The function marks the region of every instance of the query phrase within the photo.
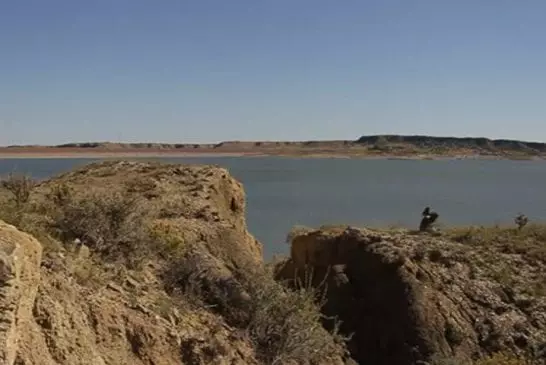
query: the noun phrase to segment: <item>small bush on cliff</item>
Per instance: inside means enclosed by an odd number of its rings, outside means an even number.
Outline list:
[[[250,310],[246,325],[246,331],[253,342],[261,359],[266,363],[277,364],[284,364],[293,361],[300,363],[305,363],[305,361],[318,362],[336,354],[345,339],[338,332],[337,326],[331,333],[332,337],[328,335],[320,323],[323,317],[317,304],[318,291],[310,287],[301,287],[296,290],[292,291],[282,286],[273,279],[273,273],[268,270],[256,276],[248,277],[244,285],[252,298]]]
[[[28,202],[31,193],[36,183],[29,175],[10,173],[7,177],[0,180],[0,186],[10,192],[13,196],[14,201],[18,209]]]
[[[10,173],[9,175],[1,179],[0,180],[0,204],[2,205],[0,213],[0,218],[6,222],[14,225],[19,226],[24,217],[25,209],[30,197],[30,195],[36,184],[34,180],[29,176],[20,174]]]
[[[198,307],[208,307],[222,315],[228,324],[242,331],[254,346],[257,358],[265,364],[306,363],[317,363],[333,357],[343,355],[345,339],[338,332],[336,327],[330,334],[323,328],[321,321],[323,317],[317,302],[317,290],[302,287],[292,291],[274,280],[272,269],[268,268],[262,271],[254,272],[237,271],[236,278],[214,280],[202,266],[206,260],[196,255],[189,254],[172,266],[176,273],[171,273],[170,282],[179,289],[183,298]]]
[[[70,242],[77,238],[94,251],[107,258],[117,259],[124,258],[129,265],[136,265],[149,254],[150,246],[150,235],[143,220],[144,212],[137,199],[125,193],[117,191],[101,191],[100,193],[92,191],[79,195],[74,195],[69,188],[62,184],[53,188],[51,192],[47,195],[50,205],[45,208],[50,219],[49,230],[63,242]]]

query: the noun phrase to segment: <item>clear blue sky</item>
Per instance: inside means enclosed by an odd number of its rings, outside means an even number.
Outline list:
[[[101,140],[187,142],[214,142],[224,140],[356,139],[359,135],[385,133],[499,137],[546,141],[546,1],[542,0],[233,0],[6,0],[0,2],[0,144],[43,143]]]

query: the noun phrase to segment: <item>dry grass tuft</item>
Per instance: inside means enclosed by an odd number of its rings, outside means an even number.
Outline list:
[[[313,288],[309,285],[300,287],[293,291],[286,288],[274,280],[272,270],[268,269],[256,276],[248,277],[244,284],[252,299],[246,330],[250,338],[255,345],[259,357],[264,363],[283,364],[293,361],[297,363],[302,363],[306,361],[317,362],[333,356],[339,351],[339,345],[345,343],[346,339],[340,334],[337,323],[329,337],[321,324],[323,317],[320,310],[325,303],[323,299],[319,297],[319,290]]]
[[[98,288],[106,282],[105,278],[107,276],[100,266],[95,263],[90,259],[85,260],[74,260],[70,266],[70,270],[75,279],[77,283],[83,286]]]
[[[310,287],[300,287],[296,290],[291,290],[274,280],[272,266],[257,272],[238,271],[235,278],[222,278],[215,280],[209,275],[202,275],[207,269],[195,269],[201,265],[201,260],[194,255],[188,255],[176,264],[177,272],[171,277],[177,280],[175,284],[180,291],[179,295],[199,307],[207,307],[221,315],[230,326],[234,327],[244,334],[254,346],[256,354],[260,361],[267,364],[274,364],[319,362],[332,357],[341,355],[346,339],[339,334],[337,325],[330,334],[322,327],[322,316],[317,300],[318,291]]]
[[[184,239],[178,230],[171,224],[162,220],[156,220],[148,224],[147,228],[150,239],[159,254],[164,258],[181,257],[187,248]]]

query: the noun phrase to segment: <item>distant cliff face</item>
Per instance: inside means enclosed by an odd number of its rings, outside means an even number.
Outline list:
[[[443,150],[469,150],[479,153],[485,153],[520,152],[530,154],[541,154],[546,153],[546,143],[501,139],[491,139],[480,137],[441,137],[421,135],[371,135],[362,136],[356,140],[292,141],[257,141],[253,142],[241,141],[227,141],[216,144],[177,144],[155,143],[111,143],[103,142],[73,143],[57,146],[64,148],[83,148],[116,150],[131,149],[156,149],[160,150],[193,149],[234,150],[240,151],[257,150],[267,150],[299,148],[308,149],[328,148],[337,150],[351,147],[355,148],[366,146],[376,148],[391,146],[392,148],[413,147],[431,152]]]
[[[469,231],[450,236],[432,237],[426,234],[414,234],[339,227],[313,230],[299,234],[292,241],[291,259],[279,270],[279,278],[291,279],[311,269],[314,284],[326,288],[327,303],[324,312],[329,316],[338,316],[342,321],[342,331],[354,334],[349,347],[352,356],[361,364],[415,364],[419,361],[441,364],[451,362],[464,364],[496,352],[505,352],[533,359],[535,364],[546,364],[546,245],[546,229],[532,227],[528,234],[514,231]]]
[[[69,143],[55,146],[10,146],[6,148],[0,147],[0,156],[19,155],[58,155],[62,156],[81,155],[126,155],[139,154],[152,155],[205,153],[210,154],[260,155],[284,156],[329,157],[381,157],[426,159],[435,158],[482,158],[527,159],[546,158],[546,143],[499,139],[498,140],[479,137],[440,137],[420,135],[371,135],[352,140],[266,141],[227,141],[211,144],[163,143],[124,143],[102,142]]]
[[[524,152],[533,154],[546,152],[546,143],[528,142],[501,139],[497,140],[477,137],[476,138],[468,137],[439,137],[420,135],[375,135],[373,136],[362,136],[355,142],[358,144],[366,144],[370,145],[387,144],[409,145],[425,149],[441,148],[446,149],[468,149],[485,152]]]

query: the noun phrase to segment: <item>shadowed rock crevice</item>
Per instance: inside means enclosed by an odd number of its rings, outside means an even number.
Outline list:
[[[327,227],[316,230],[307,230],[292,237],[291,256],[277,271],[278,279],[287,280],[289,285],[307,283],[322,289],[326,300],[323,312],[328,318],[336,317],[342,321],[341,332],[352,336],[349,345],[350,356],[360,364],[393,364],[410,365],[422,361],[433,364],[451,362],[465,364],[500,352],[533,359],[533,364],[545,364],[546,354],[542,349],[546,341],[545,294],[530,284],[538,280],[544,283],[544,259],[532,251],[523,256],[519,253],[508,255],[499,243],[499,249],[491,242],[484,247],[463,245],[448,236],[434,236],[403,231],[387,231],[341,227]],[[325,320],[325,327],[331,327],[331,320]],[[505,271],[511,267],[518,267],[518,271]],[[528,306],[522,306],[522,302],[528,301]]]
[[[307,274],[302,273],[299,259],[303,258],[312,269],[312,285],[324,287],[327,299],[322,311],[326,316],[325,325],[328,329],[332,329],[334,317],[341,321],[340,331],[352,337],[348,346],[352,358],[360,364],[394,364],[407,365],[414,364],[418,360],[424,360],[430,351],[425,342],[420,339],[416,314],[412,310],[414,299],[411,295],[411,289],[401,276],[403,274],[399,269],[403,261],[397,257],[389,257],[364,249],[368,245],[374,245],[378,237],[369,237],[351,248],[350,235],[333,238],[323,246],[319,245],[324,238],[315,233],[308,236],[295,238],[294,243],[296,261],[289,262],[282,271],[281,276],[285,278],[292,278],[296,272],[300,272],[302,281]],[[314,242],[327,250],[323,252],[306,250]],[[422,351],[414,351],[418,347]]]
[[[355,333],[350,346],[352,357],[362,364],[370,363],[377,364],[393,364],[408,365],[424,359],[430,350],[420,338],[417,329],[416,313],[412,311],[413,299],[411,295],[411,289],[400,276],[399,263],[386,262],[377,254],[362,251],[349,258],[345,273],[348,277],[351,289],[349,300],[335,294],[329,296],[337,299],[330,300],[327,306],[328,315],[340,314],[340,318],[344,324],[342,330],[346,333]],[[415,347],[422,350],[418,352],[414,352]]]

